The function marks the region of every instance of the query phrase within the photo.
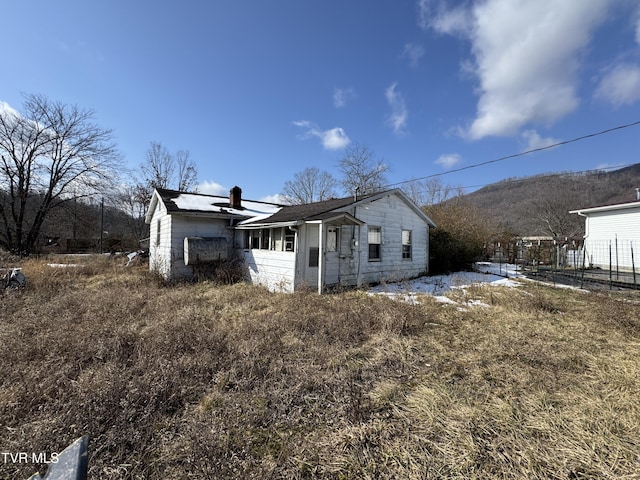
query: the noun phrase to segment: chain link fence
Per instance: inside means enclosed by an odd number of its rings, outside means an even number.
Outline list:
[[[506,242],[498,242],[488,246],[487,253],[492,262],[515,264],[518,268],[518,272],[528,277],[550,282],[569,285],[587,289],[640,289],[640,241],[616,239],[584,242],[583,239],[555,239],[534,237],[514,239]]]

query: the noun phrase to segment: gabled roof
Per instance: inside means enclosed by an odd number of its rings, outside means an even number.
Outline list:
[[[272,215],[250,219],[240,222],[239,226],[259,228],[258,227],[277,224],[282,225],[293,225],[304,222],[323,221],[327,222],[338,216],[342,216],[342,220],[350,224],[364,224],[348,212],[350,208],[369,203],[389,195],[397,195],[428,224],[435,227],[435,223],[398,188],[364,196],[357,199],[350,197],[339,198],[306,204],[285,206]]]
[[[241,199],[240,209],[231,208],[229,197],[192,193],[159,188],[154,190],[149,209],[145,220],[148,224],[159,201],[163,204],[169,214],[204,216],[218,217],[223,216],[241,218],[247,218],[268,216],[277,212],[283,206],[273,203]]]

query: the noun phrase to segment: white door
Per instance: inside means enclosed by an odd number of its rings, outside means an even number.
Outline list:
[[[305,236],[306,240],[305,243],[304,268],[304,281],[306,286],[313,287],[318,287],[318,279],[319,249],[319,225],[315,224],[307,224],[305,227]]]
[[[340,228],[328,224],[324,229],[325,235],[324,242],[323,242],[325,254],[324,255],[324,281],[325,285],[334,285],[339,283],[339,266]]]

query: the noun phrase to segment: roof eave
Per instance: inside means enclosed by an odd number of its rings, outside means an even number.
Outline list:
[[[616,210],[620,210],[632,208],[640,208],[640,201],[636,201],[638,202],[633,202],[621,204],[610,205],[581,209],[573,210],[569,211],[570,214],[574,214],[583,215],[591,213],[596,213],[609,211]]]
[[[273,228],[290,227],[299,225],[303,222],[299,221],[289,221],[287,222],[259,222],[251,223],[236,225],[234,229],[243,230],[247,230],[267,228]]]

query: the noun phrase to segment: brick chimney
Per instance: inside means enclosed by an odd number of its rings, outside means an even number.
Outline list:
[[[242,191],[240,187],[236,186],[234,186],[230,191],[230,207],[234,209],[241,209],[241,201]]]

